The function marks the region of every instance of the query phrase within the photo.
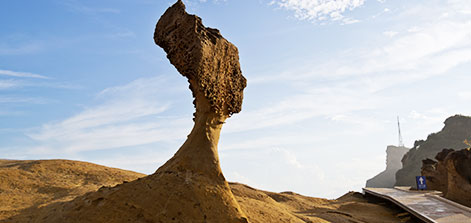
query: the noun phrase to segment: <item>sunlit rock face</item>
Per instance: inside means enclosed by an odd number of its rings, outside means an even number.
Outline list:
[[[396,172],[396,186],[409,186],[416,187],[415,176],[421,175],[422,160],[428,159],[432,159],[444,148],[452,148],[460,150],[468,147],[463,141],[471,138],[471,117],[459,115],[455,115],[446,119],[444,123],[445,125],[441,131],[429,135],[426,140],[420,140],[416,141],[413,148],[409,152],[405,154],[402,160],[403,167]]]
[[[397,171],[402,168],[401,158],[409,151],[409,148],[403,147],[392,146],[388,146],[386,151],[387,155],[386,162],[386,170],[385,170],[374,177],[368,180],[365,187],[386,188],[390,188],[394,187],[396,174]]]
[[[446,198],[471,207],[471,153],[470,149],[466,149],[455,151],[452,149],[445,149],[435,157],[436,161],[428,159],[423,161],[422,171],[422,175],[426,176],[427,181],[427,185],[429,189],[442,191]]]
[[[428,189],[442,191],[445,195],[447,191],[448,172],[444,163],[445,159],[449,153],[454,152],[454,149],[444,149],[435,156],[435,160],[431,159],[427,159],[422,161],[421,175],[426,176],[427,181],[426,181]],[[442,164],[438,165],[439,161]]]
[[[170,61],[182,75],[188,78],[193,95],[198,103],[198,95],[201,94],[201,100],[205,99],[210,106],[208,108],[214,113],[223,116],[231,115],[240,112],[243,98],[243,90],[246,86],[246,80],[242,75],[239,63],[238,48],[223,38],[218,29],[205,27],[202,23],[201,18],[186,13],[184,4],[179,0],[175,5],[168,9],[166,13],[161,17],[157,24],[154,36],[155,43],[163,48],[167,52],[167,56]]]

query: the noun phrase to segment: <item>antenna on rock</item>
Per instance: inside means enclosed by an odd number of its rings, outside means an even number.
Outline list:
[[[398,147],[404,147],[403,139],[402,137],[400,125],[399,116],[397,116],[398,132]]]

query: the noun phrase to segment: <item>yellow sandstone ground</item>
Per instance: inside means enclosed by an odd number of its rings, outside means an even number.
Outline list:
[[[94,192],[104,186],[108,187],[145,177],[146,175],[134,172],[112,168],[84,162],[64,160],[40,160],[34,161],[0,160],[0,222],[43,222],[39,219],[33,219],[21,218],[21,216],[29,216],[40,207],[66,202],[82,196],[89,192]],[[308,197],[290,192],[275,193],[258,190],[238,183],[231,183],[230,187],[243,212],[247,215],[249,222],[256,223],[283,222],[333,222],[337,223],[366,222],[390,223],[405,222],[417,222],[401,210],[390,204],[370,198],[366,198],[358,193],[350,192],[338,199],[332,200]],[[13,215],[15,220],[9,220]],[[151,212],[156,210],[145,210]]]
[[[21,161],[17,160],[0,160],[0,220],[1,220],[20,213],[23,209],[34,206],[44,206],[51,203],[71,200],[76,197],[91,191],[95,191],[102,186],[114,186],[125,181],[131,181],[144,176],[144,174],[107,167],[84,162],[64,160],[38,160],[34,161],[30,160]]]

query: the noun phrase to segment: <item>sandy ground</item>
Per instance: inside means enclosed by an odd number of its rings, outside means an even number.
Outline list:
[[[104,186],[109,187],[146,176],[146,175],[130,171],[122,170],[79,161],[56,160],[20,161],[14,160],[0,160],[0,222],[28,222],[20,216],[34,216],[33,212],[39,208],[62,202],[68,202],[89,192],[93,192]],[[275,193],[255,189],[248,186],[231,182],[230,186],[243,211],[251,223],[284,222],[333,222],[337,223],[376,222],[381,223],[396,222],[420,222],[402,210],[387,202],[364,196],[360,193],[350,192],[335,200],[308,197],[290,192]]]

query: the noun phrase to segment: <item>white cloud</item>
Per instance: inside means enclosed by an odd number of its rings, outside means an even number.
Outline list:
[[[461,91],[463,92],[459,92],[458,95],[459,98],[465,100],[471,100],[471,91]]]
[[[402,28],[408,32],[385,31],[384,35],[395,37],[392,41],[385,41],[384,44],[370,45],[359,48],[346,50],[343,54],[339,54],[334,58],[328,58],[324,62],[312,63],[308,58],[297,68],[290,71],[280,72],[282,74],[268,77],[259,77],[260,80],[285,80],[305,82],[309,80],[343,80],[366,84],[376,91],[398,84],[422,80],[439,75],[444,75],[448,71],[460,65],[471,62],[471,43],[468,39],[471,35],[471,21],[466,18],[462,18],[460,13],[456,11],[456,5],[445,4],[440,7],[434,5],[429,7],[438,8],[443,12],[456,12],[445,18],[437,20],[433,17],[420,24]],[[405,12],[399,16],[404,16],[404,20],[410,21],[411,12]],[[418,12],[418,8],[412,8],[411,11]],[[421,11],[430,11],[422,7]]]
[[[0,75],[7,76],[23,78],[33,78],[48,79],[48,77],[42,75],[26,72],[19,72],[7,70],[0,70]]]
[[[179,116],[160,118],[159,115],[168,110],[171,106],[168,100],[158,98],[162,95],[169,96],[173,91],[165,86],[169,86],[163,78],[148,78],[137,80],[123,86],[105,89],[98,95],[98,99],[104,101],[99,104],[85,109],[72,117],[57,122],[45,124],[40,128],[26,134],[40,145],[31,152],[44,153],[73,153],[84,151],[116,148],[141,145],[164,141],[170,141],[183,138],[191,123],[191,117]]]
[[[175,150],[169,151],[163,151],[155,149],[151,150],[145,150],[141,153],[136,152],[132,155],[128,154],[113,153],[105,157],[93,157],[89,159],[89,163],[90,162],[106,166],[119,168],[127,170],[131,170],[147,174],[151,174],[156,171],[157,167],[162,165],[174,154]]]
[[[427,122],[430,124],[438,124],[443,122],[450,114],[449,114],[441,109],[436,109],[424,112],[419,112],[415,110],[412,110],[408,116],[410,119],[417,120],[423,123]]]
[[[17,87],[21,84],[17,81],[13,80],[0,80],[0,90],[8,89]]]
[[[335,21],[344,19],[343,22],[347,24],[356,22],[357,20],[346,18],[345,19],[343,13],[348,10],[353,10],[363,5],[366,0],[274,0],[269,4],[275,4],[282,8],[295,12],[295,17],[301,20],[318,21],[331,20]]]
[[[399,32],[391,31],[386,31],[382,33],[384,34],[382,35],[384,35],[391,38],[397,35],[398,33]]]
[[[369,88],[359,89],[352,85],[342,86],[344,83],[315,88],[309,84],[298,89],[304,91],[303,93],[291,95],[272,104],[266,104],[255,110],[246,109],[244,112],[230,119],[225,131],[230,132],[240,132],[250,130],[295,124],[315,117],[321,117],[330,116],[363,110],[374,109],[384,103],[381,98],[370,96]]]

